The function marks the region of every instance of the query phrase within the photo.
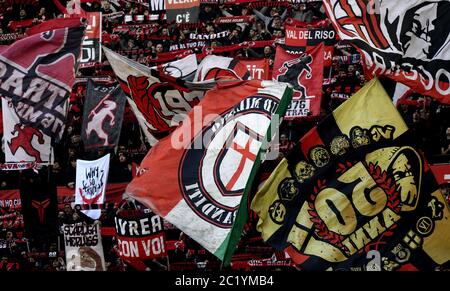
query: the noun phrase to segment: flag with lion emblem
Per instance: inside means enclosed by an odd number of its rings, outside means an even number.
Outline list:
[[[422,154],[407,143],[407,127],[378,80],[374,79],[303,137],[293,150],[278,166],[253,199],[251,207],[259,216],[258,229],[262,234],[263,239],[278,249],[285,249],[291,257],[303,270],[434,270],[448,267],[450,256],[449,209],[431,171]]]

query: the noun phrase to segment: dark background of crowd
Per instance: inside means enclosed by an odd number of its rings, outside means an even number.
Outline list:
[[[113,27],[125,23],[125,15],[150,15],[149,9],[137,3],[119,1],[120,5],[112,4],[107,1],[93,1],[89,4],[83,3],[82,8],[87,12],[100,11],[105,15],[123,11],[124,15],[115,18],[103,17],[103,45],[134,59],[144,58],[144,64],[151,66],[160,53],[168,52],[171,45],[186,42],[190,32],[208,34],[226,31],[230,33],[227,37],[216,40],[206,41],[206,46],[217,47],[242,43],[246,41],[267,40],[284,38],[284,20],[291,18],[308,23],[328,19],[320,2],[294,5],[292,10],[281,7],[266,7],[258,9],[249,9],[244,5],[232,5],[202,4],[198,21],[204,24],[193,28],[168,25],[165,20],[151,21],[157,24],[156,40],[147,40],[143,31],[133,31],[117,34],[113,33]],[[85,82],[74,86],[70,99],[70,108],[68,121],[62,142],[55,149],[55,163],[50,169],[58,185],[74,188],[76,159],[94,159],[111,153],[111,164],[108,182],[115,183],[132,181],[132,163],[139,164],[150,147],[146,141],[133,114],[127,106],[118,147],[112,150],[85,151],[80,137],[84,99],[86,95]],[[335,47],[335,56],[332,67],[324,71],[325,78],[329,78],[329,83],[323,86],[322,111],[320,116],[283,122],[280,137],[281,157],[288,152],[299,139],[325,116],[330,113],[365,83],[363,68],[360,63],[341,63],[339,57],[358,55],[356,49],[339,41]],[[450,163],[450,106],[440,104],[429,97],[414,94],[397,106],[413,133],[414,143],[420,148],[430,163]],[[0,235],[0,270],[51,270],[56,271],[65,269],[64,246],[62,241],[43,244],[38,244],[23,237],[23,218],[18,210],[15,217],[8,225],[4,225]],[[0,34],[23,33],[29,24],[21,27],[20,23],[30,20],[34,23],[63,16],[52,0],[21,1],[28,4],[10,4],[11,1],[0,0]],[[205,269],[205,262],[219,262],[177,229],[167,231],[168,239],[177,240],[185,247],[172,253],[174,260],[195,262],[201,268]],[[125,264],[119,259],[114,237],[103,238],[105,257],[110,270],[133,270],[132,266]],[[256,49],[247,48],[223,55],[244,58],[268,58],[272,67],[275,56],[275,47],[268,46]],[[91,220],[68,203],[58,215],[60,224]],[[77,77],[114,75],[104,57],[103,62],[92,68],[80,69]],[[18,188],[20,184],[20,174],[3,170],[0,174],[0,190]],[[234,24],[215,24],[214,20],[222,16],[236,16],[253,15],[255,22]],[[103,211],[100,220],[103,226],[113,226],[117,205],[107,205]],[[149,265],[149,269],[163,270],[165,262],[154,262]],[[0,162],[4,162],[4,152],[0,151]],[[145,20],[141,22],[126,22],[138,24],[150,22]],[[256,246],[263,247],[262,242],[257,242]],[[2,41],[3,45],[13,41]]]

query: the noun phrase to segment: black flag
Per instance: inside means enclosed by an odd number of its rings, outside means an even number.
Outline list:
[[[122,90],[118,85],[97,83],[91,80],[88,80],[86,100],[84,106],[83,127],[81,136],[86,150],[90,150],[100,148],[113,148],[117,145],[121,129],[126,99]]]
[[[32,170],[26,170],[22,172],[20,187],[20,192],[24,222],[26,236],[36,240],[51,241],[55,241],[56,239],[58,228],[57,207],[57,194],[55,180],[48,172],[48,168],[45,167],[36,173]]]

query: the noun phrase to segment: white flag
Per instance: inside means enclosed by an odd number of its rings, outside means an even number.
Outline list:
[[[110,154],[107,155],[99,159],[93,161],[77,160],[76,173],[75,203],[75,204],[84,206],[101,205],[104,201],[109,169]],[[92,210],[82,210],[83,213],[94,219],[98,219],[101,213],[101,209],[94,209]]]

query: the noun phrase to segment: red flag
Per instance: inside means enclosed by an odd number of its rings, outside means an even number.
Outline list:
[[[241,63],[246,66],[248,71],[250,74],[250,78],[254,80],[270,80],[269,61],[266,57],[262,59],[246,60],[243,59],[239,61]]]
[[[237,239],[241,233],[246,214],[242,215],[237,210],[246,212],[247,195],[258,166],[263,142],[267,135],[273,116],[283,116],[293,91],[285,85],[277,82],[253,80],[219,84],[216,88],[207,92],[203,100],[190,112],[183,122],[170,136],[159,141],[150,151],[142,162],[140,172],[127,187],[126,192],[129,196],[137,200],[174,225],[219,258],[226,261],[230,258]],[[160,169],[164,170],[163,176]]]
[[[62,18],[54,19],[43,22],[28,29],[25,33],[29,36],[39,33],[68,27],[79,27],[81,24],[81,18],[77,17],[72,17],[74,18]]]
[[[281,47],[277,47],[272,77],[275,80],[289,83],[293,86],[294,92],[292,103],[286,114],[287,119],[292,118],[318,115],[320,111],[322,92],[323,71],[324,61],[324,46],[322,42],[321,44],[300,54],[290,54]]]

